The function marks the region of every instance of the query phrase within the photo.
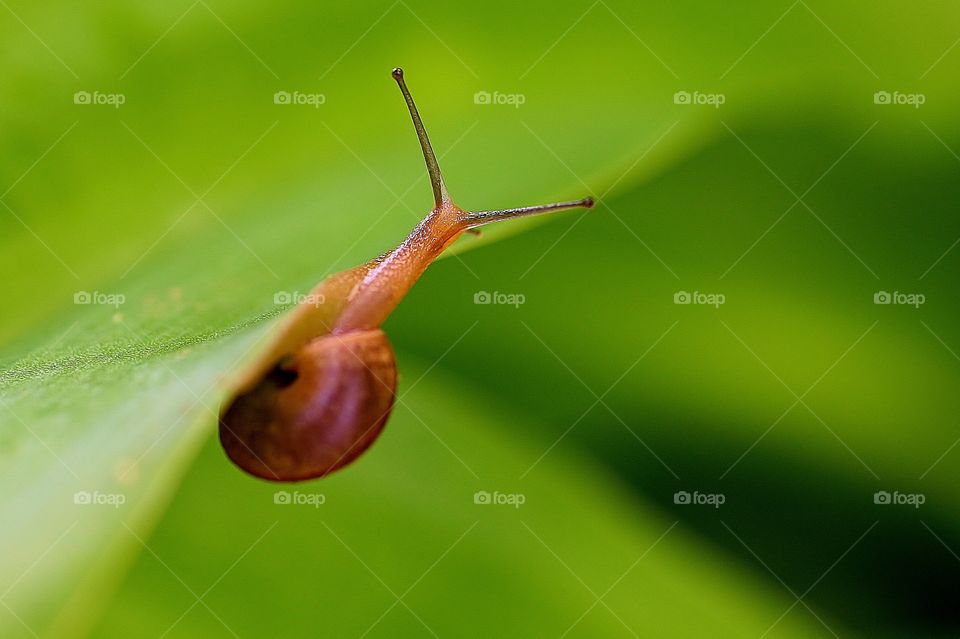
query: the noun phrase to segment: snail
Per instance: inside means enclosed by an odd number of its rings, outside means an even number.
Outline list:
[[[594,205],[592,198],[550,204],[499,210],[467,211],[458,207],[450,197],[428,137],[400,67],[391,71],[406,102],[424,157],[434,197],[434,207],[398,247],[362,265],[330,276],[319,283],[308,297],[289,314],[263,352],[235,383],[232,396],[224,405],[219,418],[219,439],[228,457],[244,471],[265,480],[289,482],[322,477],[351,463],[377,439],[388,419],[396,397],[397,371],[393,350],[380,326],[426,269],[459,236],[484,224],[547,212]]]

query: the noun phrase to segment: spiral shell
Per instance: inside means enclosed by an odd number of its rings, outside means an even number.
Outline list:
[[[222,445],[231,460],[248,473],[271,481],[295,481],[321,477],[348,464],[369,447],[382,431],[393,406],[396,393],[396,366],[393,351],[385,334],[378,329],[320,336],[282,360],[251,389],[237,396],[221,414],[219,432]]]

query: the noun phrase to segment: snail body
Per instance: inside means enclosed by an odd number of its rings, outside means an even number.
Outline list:
[[[397,371],[393,349],[380,326],[427,268],[450,244],[468,231],[486,223],[550,211],[593,206],[592,199],[512,209],[468,212],[455,205],[446,190],[437,161],[400,68],[392,73],[407,103],[424,155],[434,195],[434,207],[397,248],[365,264],[328,277],[315,287],[309,299],[323,299],[324,304],[302,303],[287,317],[264,352],[236,383],[232,398],[225,404],[219,419],[220,442],[229,458],[244,471],[271,481],[297,481],[322,477],[352,462],[373,443],[383,430],[396,399]]]

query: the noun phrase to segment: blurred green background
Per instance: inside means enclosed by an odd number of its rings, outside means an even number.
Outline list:
[[[954,3],[755,2],[739,3],[594,1],[460,4],[410,0],[350,4],[204,0],[161,3],[0,0],[0,268],[0,425],[0,637],[949,637],[960,633],[960,420],[960,301],[957,296],[960,181],[960,8]],[[515,206],[594,194],[597,208],[503,225],[462,241],[427,273],[385,326],[397,351],[401,397],[381,440],[355,464],[325,480],[278,487],[245,476],[224,458],[214,435],[226,375],[253,357],[290,296],[396,245],[429,207],[430,191],[412,127],[389,70],[403,65],[455,199],[467,209]],[[523,296],[521,305],[474,303],[481,292]],[[475,503],[478,491],[515,504]]]

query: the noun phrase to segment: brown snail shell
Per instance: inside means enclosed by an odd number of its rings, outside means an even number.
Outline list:
[[[383,429],[394,403],[396,390],[396,366],[393,351],[385,334],[376,329],[318,337],[281,361],[249,391],[236,397],[220,420],[220,441],[229,458],[249,473],[268,480],[292,481],[323,476],[351,462],[371,445]]]

